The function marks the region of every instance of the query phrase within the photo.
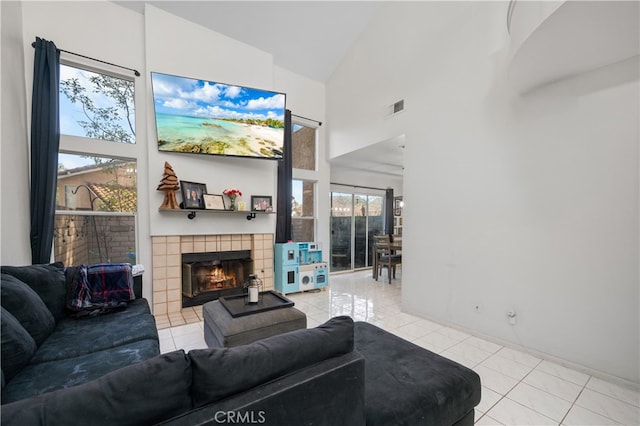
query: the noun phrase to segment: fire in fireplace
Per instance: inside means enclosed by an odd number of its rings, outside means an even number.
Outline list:
[[[204,253],[190,253],[182,255],[182,303],[183,307],[200,305],[223,296],[233,295],[241,292],[243,283],[253,271],[253,263],[250,250],[240,251],[210,252]]]

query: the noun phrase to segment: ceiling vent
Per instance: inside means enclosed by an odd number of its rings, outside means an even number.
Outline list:
[[[392,109],[392,114],[396,114],[403,111],[404,109],[404,100],[401,100],[393,104]]]

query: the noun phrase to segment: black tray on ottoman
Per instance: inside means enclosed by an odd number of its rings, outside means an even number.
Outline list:
[[[220,297],[219,299],[221,303],[227,310],[232,317],[238,317],[266,311],[291,307],[294,306],[294,302],[279,294],[272,291],[262,292],[260,296],[259,303],[249,304],[246,303],[246,295],[239,295]]]

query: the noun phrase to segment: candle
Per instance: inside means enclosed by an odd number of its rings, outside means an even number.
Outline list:
[[[258,303],[258,287],[256,286],[251,286],[249,287],[248,288],[248,302],[251,303]]]

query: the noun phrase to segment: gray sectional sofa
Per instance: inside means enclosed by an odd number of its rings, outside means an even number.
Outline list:
[[[34,325],[44,319],[30,316],[14,317],[28,332],[36,349],[31,358],[19,365],[15,344],[5,339],[5,316],[11,321],[13,315],[2,312],[2,342],[3,370],[8,379],[2,390],[1,420],[3,425],[203,425],[234,424],[351,426],[356,425],[474,425],[474,408],[480,401],[480,378],[472,370],[417,346],[368,323],[355,322],[349,317],[336,317],[315,328],[296,330],[237,347],[179,351],[158,355],[156,325],[150,330],[148,307],[145,300],[135,300],[123,311],[89,319],[85,326],[79,320],[66,318],[51,294],[50,283],[35,288],[55,320],[54,331],[42,333]],[[13,357],[14,365],[5,371],[5,351]],[[57,272],[51,265],[34,267]],[[14,281],[2,274],[3,297],[5,280]]]
[[[69,317],[70,312],[66,308],[66,280],[63,264],[52,264],[15,267],[3,265],[0,285],[2,310],[1,318],[2,326],[2,400],[3,404],[88,382],[118,369],[159,355],[159,340],[155,322],[146,299],[137,299],[129,303],[125,309],[115,312],[78,319]]]

